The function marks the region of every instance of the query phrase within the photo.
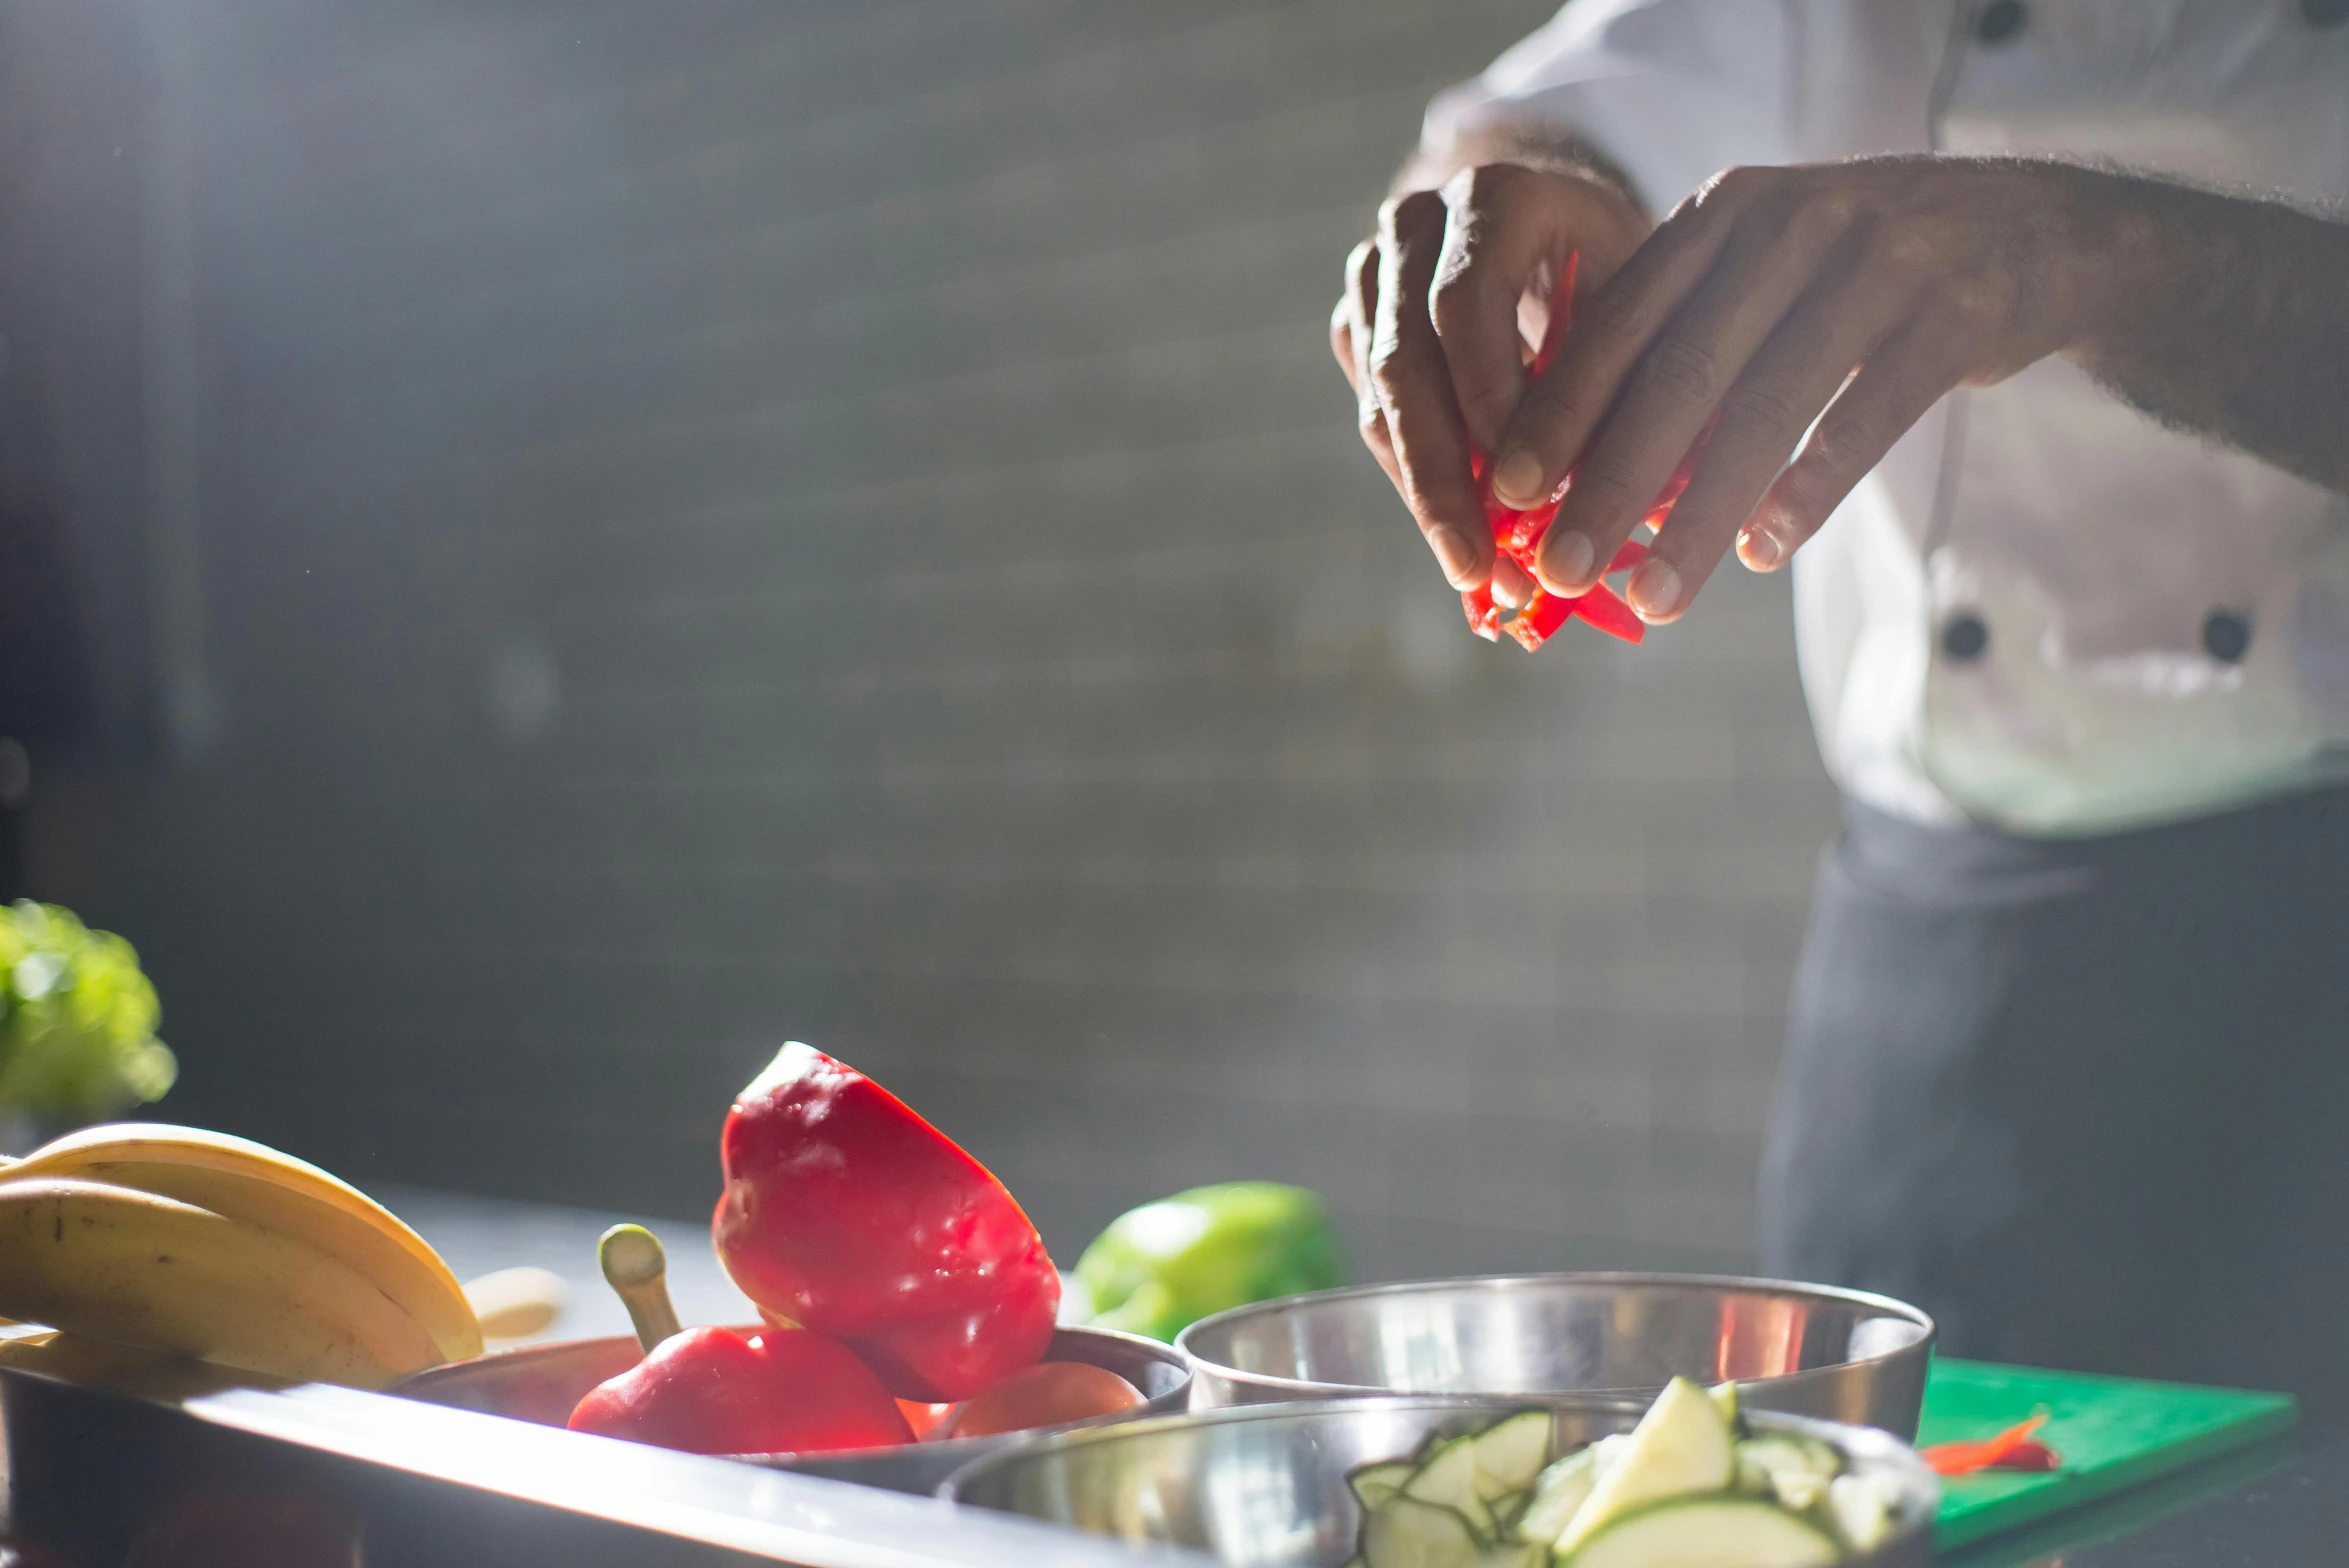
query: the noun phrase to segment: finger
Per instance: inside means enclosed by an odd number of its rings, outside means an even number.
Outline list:
[[[1527,302],[1539,300],[1544,324],[1555,273],[1571,252],[1588,251],[1588,264],[1599,278],[1611,274],[1637,242],[1638,214],[1620,196],[1585,180],[1505,163],[1463,170],[1443,190],[1448,222],[1430,296],[1430,312],[1453,379],[1454,392],[1472,439],[1485,452],[1496,450],[1525,391]]]
[[[1531,602],[1537,585],[1529,574],[1513,560],[1506,556],[1496,555],[1491,570],[1491,594],[1496,603],[1513,610],[1522,609]]]
[[[1356,380],[1352,325],[1352,309],[1350,299],[1342,296],[1333,309],[1330,324],[1330,339],[1334,356],[1351,389],[1359,395],[1359,387]]]
[[[1368,369],[1380,263],[1374,241],[1366,240],[1356,246],[1347,259],[1343,293],[1333,314],[1333,350],[1340,352],[1341,364],[1357,399],[1357,427],[1363,441],[1398,492],[1402,493],[1402,475]]]
[[[1671,215],[1607,281],[1578,303],[1578,316],[1554,365],[1527,390],[1500,444],[1494,475],[1494,493],[1507,504],[1525,508],[1552,494],[1598,428],[1636,364],[1680,304],[1706,277],[1745,207],[1758,198],[1761,175],[1732,170]]]
[[[1892,445],[1963,378],[1970,358],[1966,334],[1930,317],[1897,330],[1861,366],[1812,429],[1795,458],[1773,484],[1741,532],[1738,545],[1741,559],[1760,570],[1774,569],[1810,538]]]
[[[1573,591],[1588,585],[1574,579],[1606,562],[1642,519],[1752,358],[1802,297],[1832,278],[1846,295],[1868,284],[1852,280],[1847,258],[1855,208],[1841,199],[1759,208],[1726,240],[1711,271],[1660,330],[1632,373],[1613,411],[1582,458],[1538,564],[1542,575]],[[1673,564],[1658,561],[1646,576],[1658,589],[1674,585]],[[1676,609],[1656,612],[1667,620]]]
[[[1445,208],[1439,195],[1421,190],[1387,203],[1380,214],[1378,295],[1367,371],[1397,460],[1402,493],[1448,580],[1457,588],[1471,588],[1485,582],[1491,555],[1481,499],[1470,471],[1468,436],[1453,395],[1449,372],[1428,311],[1428,294],[1442,242]]]
[[[1350,251],[1345,261],[1340,294],[1332,312],[1330,326],[1332,351],[1350,387],[1360,396],[1365,386],[1361,362],[1367,346],[1366,317],[1363,310],[1363,280],[1366,273],[1375,278],[1375,242],[1366,238]]]
[[[1693,476],[1626,586],[1626,598],[1644,620],[1662,624],[1684,613],[1785,466],[1808,428],[1885,336],[1913,313],[1915,292],[1898,279],[1846,266],[1833,269],[1801,298],[1751,358],[1718,407],[1717,422],[1702,446]]]

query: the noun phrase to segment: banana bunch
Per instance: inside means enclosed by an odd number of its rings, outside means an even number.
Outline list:
[[[271,1378],[381,1388],[429,1366],[480,1354],[483,1339],[472,1308],[452,1273],[423,1239],[367,1195],[314,1166],[247,1139],[158,1123],[97,1126],[63,1137],[0,1170],[0,1314],[74,1336],[200,1360]]]

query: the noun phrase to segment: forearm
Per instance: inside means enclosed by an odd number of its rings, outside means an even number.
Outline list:
[[[2115,264],[2112,287],[2096,306],[2090,331],[2070,355],[2128,401],[2165,423],[2223,441],[2329,488],[2349,493],[2349,226],[2269,202],[2222,196],[2135,178],[2099,175],[2104,180]]]

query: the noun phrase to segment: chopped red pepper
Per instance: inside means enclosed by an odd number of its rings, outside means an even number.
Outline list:
[[[965,1400],[1039,1359],[1054,1330],[1060,1280],[1036,1229],[1004,1186],[978,1162],[870,1078],[804,1045],[791,1044],[736,1098],[720,1141],[726,1189],[712,1222],[717,1251],[730,1276],[765,1313],[842,1340],[870,1365],[893,1396],[917,1402]]]
[[[1996,1468],[2007,1471],[2030,1472],[2052,1472],[2061,1468],[2062,1459],[2051,1447],[2035,1439],[2028,1439],[2014,1446],[1998,1463]]]
[[[1942,1476],[1961,1476],[1991,1469],[2047,1471],[2059,1468],[2062,1460],[2050,1447],[2036,1440],[2034,1434],[2048,1421],[2048,1414],[2043,1411],[1987,1439],[1940,1443],[1919,1451],[1929,1467]]]
[[[1463,591],[1463,608],[1473,632],[1491,642],[1504,631],[1529,651],[1537,649],[1568,620],[1578,615],[1599,629],[1633,643],[1643,640],[1646,624],[1602,582],[1580,596],[1560,597],[1537,587],[1530,601],[1506,621],[1486,586]],[[1491,493],[1488,455],[1472,449],[1470,470],[1483,487],[1484,507],[1498,553],[1532,573],[1535,555],[1571,484],[1571,473],[1555,494],[1533,508],[1515,509],[1497,501]],[[1571,253],[1559,272],[1550,303],[1549,323],[1528,371],[1535,378],[1544,373],[1556,355],[1569,325],[1578,256]],[[1644,521],[1653,528],[1660,525],[1687,486],[1702,440],[1701,436],[1660,492]],[[1630,569],[1646,556],[1645,547],[1633,540],[1620,549],[1607,570],[1609,574]]]

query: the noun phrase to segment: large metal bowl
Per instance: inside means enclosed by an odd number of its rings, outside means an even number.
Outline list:
[[[1087,1363],[1121,1375],[1146,1397],[1139,1409],[1029,1431],[928,1442],[841,1453],[732,1456],[753,1463],[927,1496],[950,1473],[980,1455],[1042,1433],[1060,1432],[1182,1411],[1192,1377],[1187,1362],[1168,1345],[1130,1334],[1088,1327],[1057,1330],[1042,1359]],[[551,1426],[563,1426],[579,1400],[595,1386],[636,1364],[643,1354],[635,1337],[615,1336],[536,1345],[430,1369],[405,1380],[389,1391],[403,1397]]]
[[[1191,1408],[1399,1393],[1522,1396],[1594,1391],[1649,1398],[1674,1376],[1738,1383],[1747,1407],[1881,1428],[1907,1440],[1916,1433],[1935,1325],[1928,1316],[1904,1303],[1859,1292],[1760,1280],[1670,1275],[1584,1273],[1428,1281],[1321,1292],[1242,1307],[1194,1322],[1176,1341],[1195,1366]]]
[[[1637,1423],[1643,1401],[1568,1394],[1539,1400],[1391,1397],[1332,1403],[1245,1406],[1036,1439],[988,1455],[955,1472],[939,1492],[953,1501],[1020,1514],[1131,1543],[1161,1543],[1204,1549],[1237,1568],[1336,1568],[1354,1554],[1361,1514],[1345,1475],[1363,1464],[1409,1456],[1428,1434],[1475,1431],[1530,1403],[1554,1410],[1553,1440],[1562,1452]],[[1876,1551],[1850,1562],[1856,1568],[1922,1568],[1932,1562],[1931,1530],[1938,1484],[1913,1451],[1882,1432],[1780,1415],[1751,1416],[1755,1430],[1802,1431],[1832,1442],[1852,1469],[1888,1477],[1898,1501],[1899,1534]]]

